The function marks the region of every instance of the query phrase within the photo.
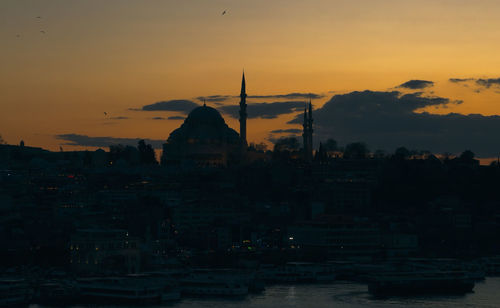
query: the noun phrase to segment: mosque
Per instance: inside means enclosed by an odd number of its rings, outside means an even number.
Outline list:
[[[191,111],[180,127],[172,131],[163,147],[162,164],[183,164],[188,162],[193,163],[198,166],[224,166],[245,162],[247,155],[247,141],[246,137],[247,129],[246,124],[247,118],[246,89],[245,76],[243,72],[241,87],[239,119],[240,125],[240,133],[229,127],[219,112],[214,108],[204,105],[196,108]],[[312,155],[312,107],[309,103],[309,112],[307,115],[307,108],[304,115],[304,159],[309,162]]]

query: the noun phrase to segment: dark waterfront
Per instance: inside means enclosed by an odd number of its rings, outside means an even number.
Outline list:
[[[197,307],[317,307],[333,307],[346,308],[369,307],[403,307],[407,308],[420,307],[473,307],[488,308],[497,307],[500,300],[500,277],[488,278],[483,282],[477,283],[473,292],[462,296],[428,296],[406,297],[393,297],[386,299],[375,299],[368,292],[365,284],[336,282],[332,284],[316,285],[277,285],[268,287],[263,293],[249,295],[240,299],[203,298],[185,299],[175,302],[154,307],[192,308]],[[48,306],[30,305],[31,308],[45,308]],[[101,307],[127,307],[125,306],[97,306]],[[86,306],[71,306],[76,308]]]

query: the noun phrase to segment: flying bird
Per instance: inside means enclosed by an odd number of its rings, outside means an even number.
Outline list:
[[[43,18],[40,16],[35,17],[38,19],[39,19]]]
[[[22,36],[19,34],[17,34],[16,37],[19,38]]]
[[[225,15],[227,12],[225,9],[222,13],[222,15]]]
[[[104,115],[107,116],[107,112],[104,112]]]
[[[40,33],[45,34],[46,32],[44,30],[40,30]]]

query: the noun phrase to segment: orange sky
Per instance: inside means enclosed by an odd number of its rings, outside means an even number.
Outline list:
[[[175,115],[167,112],[140,112],[127,110],[164,100],[177,99],[193,99],[198,96],[219,94],[238,95],[242,68],[246,70],[248,95],[281,94],[293,92],[309,92],[326,94],[325,98],[315,101],[315,106],[320,106],[336,93],[367,89],[385,91],[411,79],[434,80],[433,95],[463,100],[463,104],[430,111],[440,113],[457,112],[461,113],[500,114],[498,90],[492,88],[476,93],[473,86],[466,87],[448,82],[448,78],[498,78],[500,66],[500,2],[492,0],[404,0],[312,0],[247,1],[239,0],[149,0],[139,1],[125,0],[87,1],[65,0],[2,0],[0,4],[0,108],[0,133],[8,143],[17,143],[22,139],[29,145],[55,149],[65,142],[53,137],[58,134],[72,133],[85,135],[135,138],[166,139],[171,130],[180,125],[182,121],[153,121],[150,117]],[[272,129],[294,127],[284,123],[294,115],[289,115],[271,120],[249,120],[248,133],[250,141],[264,141]],[[104,110],[112,116],[125,116],[130,119],[110,121],[103,116]],[[237,130],[237,121],[226,116],[227,123]]]

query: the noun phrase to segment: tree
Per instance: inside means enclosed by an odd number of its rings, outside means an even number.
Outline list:
[[[330,138],[326,140],[326,141],[323,145],[325,151],[328,152],[336,151],[338,150],[338,146],[337,141],[331,138]]]
[[[402,160],[407,159],[409,158],[411,154],[409,150],[407,148],[403,147],[400,147],[396,149],[394,155],[395,158],[398,159]]]
[[[374,155],[374,159],[375,158],[381,159],[386,157],[386,154],[384,150],[380,149],[379,149],[375,151],[373,157]]]
[[[0,136],[0,144],[6,144],[5,140],[3,139],[1,135]]]
[[[92,156],[91,154],[87,149],[84,153],[83,161],[83,165],[87,167],[90,167],[92,164]]]
[[[261,142],[262,143],[250,143],[249,147],[248,148],[249,151],[252,151],[264,153],[267,151],[267,145],[265,143]]]
[[[283,151],[292,152],[297,151],[300,147],[299,140],[295,137],[285,137],[278,140],[277,140],[274,146],[274,152],[285,152]]]
[[[109,156],[111,164],[114,164],[121,160],[126,162],[130,164],[136,164],[140,162],[140,158],[139,151],[134,147],[129,145],[125,146],[124,146],[120,144],[116,145],[111,145],[110,148]]]
[[[369,151],[367,146],[365,143],[359,142],[356,142],[346,145],[344,152],[344,158],[362,159],[367,157]]]
[[[465,162],[470,162],[474,160],[475,155],[472,151],[468,150],[465,150],[460,156],[460,160],[464,161]]]
[[[138,143],[138,149],[140,157],[140,162],[143,164],[157,164],[157,163],[154,150],[150,144],[146,144],[144,140],[140,140]]]
[[[295,137],[285,137],[278,140],[277,140],[274,146],[273,153],[273,159],[278,160],[284,161],[288,161],[292,159],[293,155],[293,153],[297,153],[298,152],[300,148],[300,144],[297,138]]]
[[[320,142],[319,148],[315,155],[314,159],[317,161],[322,162],[327,162],[329,157],[328,154],[329,153],[325,150],[325,146]]]

